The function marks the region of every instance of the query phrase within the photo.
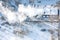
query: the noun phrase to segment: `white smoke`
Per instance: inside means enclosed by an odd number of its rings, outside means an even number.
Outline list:
[[[2,3],[0,3],[0,12],[7,17],[8,22],[11,22],[9,23],[14,22],[16,21],[16,13],[9,10],[9,9],[2,6]]]
[[[6,16],[9,23],[14,23],[17,22],[19,20],[20,23],[22,23],[23,21],[26,20],[27,16],[28,16],[31,18],[34,16],[38,15],[40,16],[43,15],[45,10],[46,10],[46,12],[48,11],[49,15],[54,14],[57,12],[56,9],[51,9],[52,7],[50,6],[47,7],[45,9],[43,7],[38,7],[38,8],[36,8],[29,5],[26,7],[22,4],[19,5],[19,7],[18,7],[18,11],[16,12],[14,11],[12,11],[6,7],[6,8],[2,6],[2,2],[0,2],[0,12],[2,12],[2,14],[4,14]],[[53,11],[50,12],[50,9],[53,10]],[[56,12],[54,12],[55,10]],[[49,8],[50,7],[50,9]],[[46,14],[48,14],[46,13]]]
[[[7,17],[8,22],[11,23],[15,23],[18,19],[20,22],[24,21],[25,17],[24,14],[18,13],[20,12],[16,12],[9,10],[9,9],[2,6],[2,1],[0,4],[0,12]]]
[[[39,8],[30,7],[32,6],[28,5],[26,8],[23,4],[21,5],[19,5],[18,10],[17,12],[9,10],[6,6],[6,8],[2,6],[2,2],[0,2],[0,12],[2,12],[2,14],[6,16],[9,23],[15,23],[18,19],[20,23],[22,22],[27,18],[26,15],[30,17],[32,17],[38,14],[43,14],[42,11],[43,13],[43,9]]]

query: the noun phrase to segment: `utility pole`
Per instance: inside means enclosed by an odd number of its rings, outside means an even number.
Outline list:
[[[58,31],[58,39],[60,40],[60,9],[58,9],[59,11],[59,20]]]

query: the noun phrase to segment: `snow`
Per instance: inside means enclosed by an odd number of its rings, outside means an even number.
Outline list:
[[[50,33],[48,32],[43,32],[39,30],[42,30],[38,27],[36,27],[38,26],[33,24],[32,26],[32,22],[31,24],[27,26],[27,25],[26,25],[22,27],[28,26],[26,27],[32,32],[29,32],[26,36],[25,34],[23,38],[19,37],[21,36],[17,36],[13,33],[14,29],[14,26],[9,26],[8,28],[4,26],[6,25],[3,26],[2,27],[0,23],[1,30],[0,28],[0,34],[1,36],[0,37],[4,36],[2,37],[4,38],[0,38],[0,39],[5,40],[3,39],[8,40],[49,40],[50,38]],[[13,29],[9,29],[9,27],[13,27]],[[3,21],[2,20],[2,22],[3,22]],[[29,28],[29,26],[30,26],[30,27]],[[17,26],[17,28],[18,28],[18,27]],[[7,30],[4,30],[5,29]]]
[[[43,7],[38,7],[38,8],[33,7],[31,5],[28,5],[26,8],[23,4],[19,4],[19,6],[18,6],[18,11],[15,12],[15,11],[12,11],[6,7],[6,8],[2,5],[2,2],[0,2],[0,11],[2,15],[4,15],[4,17],[6,17],[6,20],[4,20],[2,21],[0,17],[0,40],[51,40],[51,35],[50,32],[48,31],[49,29],[53,29],[53,31],[55,31],[55,29],[59,29],[57,27],[58,26],[58,23],[57,24],[54,23],[54,24],[51,24],[51,23],[40,23],[40,24],[37,23],[35,24],[35,23],[31,23],[31,22],[27,24],[25,23],[25,21],[23,21],[27,19],[27,15],[29,18],[31,18],[37,15],[39,15],[41,17],[41,15],[43,15],[44,14],[44,10],[46,12],[49,13],[50,16],[50,7],[52,11],[51,13],[54,13],[54,14],[57,13],[57,8],[56,9],[48,5],[45,9]],[[27,34],[22,34],[22,35],[21,34],[19,35],[19,33],[16,32],[17,34],[15,34],[13,32],[16,30],[16,31],[20,31],[22,30],[25,31],[28,30],[28,32],[26,32]],[[7,24],[6,25],[1,25],[2,23],[4,23],[5,21],[7,21],[10,25]],[[19,26],[16,25],[16,26],[13,26],[13,24],[17,22],[19,23]],[[46,29],[46,31],[41,31],[41,29]],[[56,35],[58,35],[55,33]],[[20,26],[23,25],[23,26]],[[45,10],[45,9],[47,9]],[[40,25],[38,26],[38,25]],[[9,26],[7,27],[7,26]],[[25,27],[27,27],[25,28]],[[56,12],[55,11],[56,11]],[[18,35],[17,34],[18,34]],[[22,37],[21,37],[22,36]]]

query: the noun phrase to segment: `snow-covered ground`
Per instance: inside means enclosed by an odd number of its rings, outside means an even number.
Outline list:
[[[29,22],[26,23],[24,22],[24,23],[22,23],[23,25],[20,26],[18,27],[18,26],[15,27],[15,26],[9,25],[5,23],[4,25],[2,25],[4,22],[8,22],[4,20],[2,21],[0,17],[0,40],[51,40],[51,35],[50,32],[48,31],[48,29],[52,28],[52,29],[56,29],[54,28],[55,26],[54,25],[48,24],[47,23],[33,23],[33,22],[32,23],[31,22],[30,23]],[[15,30],[18,30],[21,31],[21,30],[19,30],[21,28],[22,30],[27,31],[28,30],[27,34],[22,34],[22,35],[19,35],[19,33],[17,34],[14,33]],[[56,33],[55,35],[57,35]],[[15,28],[18,28],[18,29]],[[57,24],[56,24],[57,25]],[[50,25],[51,25],[51,26]],[[52,26],[52,27],[51,26]],[[54,27],[53,26],[54,26]],[[16,32],[17,33],[17,32]]]
[[[41,31],[41,28],[40,28],[35,25],[28,25],[29,26],[31,27],[26,27],[27,28],[29,29],[29,33],[26,34],[28,35],[23,35],[23,38],[19,36],[17,36],[12,32],[14,32],[14,28],[13,27],[15,26],[10,26],[6,24],[6,27],[5,25],[1,25],[0,23],[0,40],[49,40],[50,38],[50,33],[46,31],[45,32]],[[23,28],[26,26],[28,26],[26,25],[21,28]],[[2,22],[4,23],[3,20]],[[9,30],[9,28],[10,28],[10,29]],[[27,29],[25,29],[25,30],[26,30]],[[24,30],[24,29],[23,29],[23,30]]]

